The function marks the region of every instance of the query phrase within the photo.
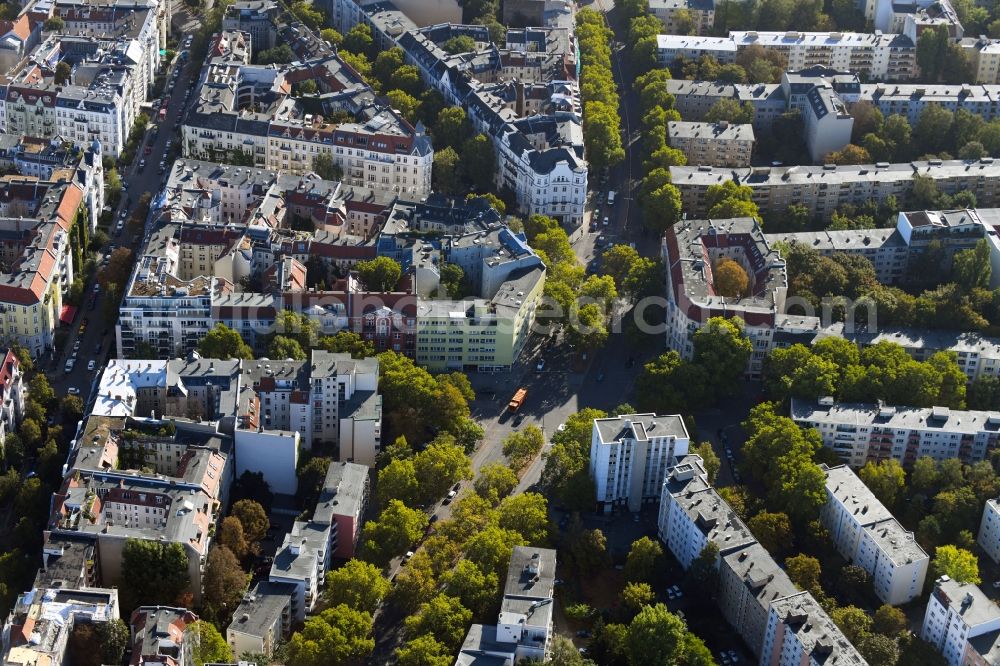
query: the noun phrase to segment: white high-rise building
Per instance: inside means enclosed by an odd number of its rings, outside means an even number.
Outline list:
[[[639,511],[644,503],[659,503],[661,490],[667,469],[688,452],[689,438],[683,419],[679,415],[663,416],[648,413],[626,415],[594,420],[590,458],[590,472],[597,489],[597,500],[609,513],[615,505],[626,505],[630,511]]]
[[[975,585],[960,583],[943,575],[936,583],[928,602],[922,628],[921,637],[935,646],[943,655],[949,666],[995,663],[983,659],[983,654],[990,654],[1000,632],[1000,608]]]
[[[875,594],[887,604],[900,605],[913,600],[921,594],[929,563],[929,557],[915,540],[912,532],[906,531],[851,469],[845,465],[829,468],[823,465],[826,481],[827,502],[821,511],[820,519],[829,532],[839,553],[848,560],[870,572]]]

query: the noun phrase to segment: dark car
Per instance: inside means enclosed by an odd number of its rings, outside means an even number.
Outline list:
[[[452,488],[453,491],[457,492],[459,491],[461,487],[461,483],[459,482],[460,483],[456,483]]]
[[[524,415],[522,414],[517,414],[514,419],[513,424],[513,426],[517,427],[518,426],[522,423],[524,419]]]

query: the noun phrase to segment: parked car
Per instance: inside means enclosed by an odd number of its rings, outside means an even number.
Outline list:
[[[536,366],[536,371],[540,372],[544,370],[545,364],[546,362],[544,358],[540,358],[537,363]]]
[[[71,358],[66,361],[64,368],[65,373],[69,374],[73,370],[75,363],[75,359]]]
[[[88,371],[94,371],[96,368],[96,360],[92,359],[88,362],[88,363],[87,367]]]

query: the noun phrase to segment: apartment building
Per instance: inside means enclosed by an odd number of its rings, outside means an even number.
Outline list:
[[[638,512],[644,504],[660,502],[660,492],[667,469],[687,453],[690,441],[683,419],[679,415],[663,416],[647,413],[625,415],[595,420],[593,424],[590,461],[590,474],[595,481],[598,503],[604,507],[605,512],[611,512],[616,506],[627,506],[629,511]]]
[[[999,652],[998,639],[1000,635],[1000,607],[975,585],[956,581],[945,575],[937,580],[928,601],[921,632],[921,638],[930,643],[941,653],[949,666],[961,666],[967,664],[991,664]]]
[[[343,30],[362,22],[370,27],[378,48],[401,47],[408,63],[416,66],[426,84],[441,93],[448,104],[464,107],[475,129],[491,138],[497,158],[497,188],[511,188],[523,213],[552,216],[568,226],[582,225],[588,170],[583,148],[582,112],[576,80],[578,73],[575,42],[568,31],[560,34],[568,36],[535,40],[535,49],[526,48],[519,32],[505,49],[488,43],[472,53],[451,55],[440,46],[452,34],[484,35],[480,26],[432,26],[421,30],[405,13],[391,6],[340,0],[334,15],[339,16]],[[545,27],[555,37],[554,29],[566,30],[558,21]],[[532,95],[539,96],[533,104]]]
[[[8,348],[3,353],[2,361],[0,361],[0,444],[4,441],[8,433],[17,431],[25,410],[25,386],[23,380],[23,374],[17,356]]]
[[[142,407],[158,402],[157,397],[168,393],[166,386],[154,384],[131,395],[104,394],[104,403],[86,419],[67,466],[68,472],[59,490],[54,493],[46,535],[89,540],[96,545],[101,581],[106,585],[120,584],[123,549],[129,538],[181,544],[188,559],[189,591],[196,603],[201,597],[203,570],[220,508],[227,500],[232,477],[231,438],[218,432],[216,423],[198,423],[174,418],[174,435],[159,434],[163,421],[138,420],[100,413],[110,400]],[[153,473],[137,471],[139,467],[152,467]]]
[[[261,654],[271,657],[279,643],[289,635],[291,630],[291,600],[294,587],[288,584],[259,581],[250,589],[234,612],[226,633],[226,640],[234,655]]]
[[[532,330],[545,282],[545,266],[535,266],[514,270],[492,298],[470,299],[459,301],[419,300],[417,307],[417,336],[416,361],[432,370],[468,370],[491,371],[509,369],[518,358]]]
[[[850,143],[854,120],[841,99],[828,84],[815,85],[807,94],[807,109],[802,115],[804,126],[804,139],[812,161],[816,163],[826,160],[828,155],[843,148]]]
[[[84,537],[48,534],[43,536],[42,557],[42,564],[36,573],[33,585],[36,588],[53,588],[80,589],[97,587],[99,582],[99,572],[96,565],[97,559],[97,544],[91,539]]]
[[[151,86],[159,63],[158,41],[154,15],[147,11],[134,17],[115,34],[109,30],[94,32],[78,26],[63,33],[49,35],[35,47],[31,55],[12,68],[4,85],[0,113],[0,123],[7,133],[45,138],[60,138],[86,150],[98,139],[105,151],[114,156],[121,154],[130,131]],[[69,80],[56,83],[55,67],[58,61],[71,65]]]
[[[199,620],[198,616],[188,609],[162,606],[143,606],[133,610],[129,620],[130,634],[130,666],[190,666],[194,664],[192,639],[189,627]]]
[[[356,262],[377,257],[374,237],[388,201],[378,198],[372,191],[344,186],[340,183],[255,169],[178,159],[165,190],[156,203],[161,224],[152,231],[127,287],[116,332],[119,355],[132,357],[145,348],[144,355],[178,356],[189,352],[216,322],[233,327],[262,355],[277,312],[287,308],[317,318],[327,334],[349,327],[382,349],[413,354],[415,303],[404,280],[404,291],[378,294],[378,305],[355,277],[336,279],[334,273],[353,267]],[[327,272],[328,291],[309,291],[307,264]],[[381,327],[378,306],[389,308],[389,318],[400,316],[399,326]],[[265,291],[244,291],[242,284],[253,275],[263,282]],[[317,231],[292,231],[289,226],[310,223]]]
[[[667,127],[667,140],[669,145],[684,152],[688,164],[697,165],[703,164],[736,167],[749,166],[755,139],[752,124],[731,124],[726,121],[714,123],[670,121]]]
[[[846,666],[861,666],[868,663],[847,639],[810,593],[801,593],[773,601],[770,606],[767,626],[762,647],[761,663],[777,666],[798,666],[802,664],[834,664]]]
[[[376,102],[374,94],[362,78],[335,55],[326,58],[276,67],[246,64],[241,58],[229,62],[217,57],[206,64],[199,81],[198,97],[184,120],[182,145],[185,157],[213,161],[242,155],[256,166],[297,175],[314,171],[314,160],[319,156],[328,157],[342,173],[342,183],[418,198],[430,194],[433,148],[421,125],[413,126],[398,112]],[[296,92],[304,81],[312,81],[326,101],[329,116],[335,111],[346,112],[354,120],[335,123],[312,109],[314,104]]]
[[[493,625],[472,624],[455,662],[456,666],[471,666],[485,662],[511,664],[525,660],[543,660],[548,653],[550,639],[553,633],[553,617],[556,559],[556,550],[516,545],[512,552],[497,622]]]
[[[840,71],[849,71],[870,80],[903,81],[915,78],[917,73],[915,40],[901,34],[838,32],[802,32],[793,30],[784,32],[750,31],[731,31],[727,37],[693,37],[681,35],[658,35],[658,60],[662,66],[669,66],[678,56],[690,60],[709,55],[723,63],[734,62],[737,54],[751,46],[758,46],[767,51],[779,53],[787,59],[788,70],[794,71],[820,66]]]
[[[966,37],[957,43],[972,65],[975,74],[973,79],[975,83],[992,85],[1000,83],[1000,40],[992,39],[982,36],[977,37]]]
[[[95,141],[85,148],[67,147],[59,138],[48,140],[24,136],[0,135],[0,165],[15,171],[22,176],[52,183],[61,179],[74,181],[84,193],[83,205],[87,213],[87,221],[93,231],[96,225],[105,204],[103,162],[103,150],[99,141]]]
[[[851,469],[845,465],[831,468],[822,464],[826,480],[827,501],[820,513],[820,520],[829,532],[837,550],[845,559],[862,567],[870,574],[875,593],[885,603],[896,606],[910,602],[921,594],[929,563],[929,557],[915,540],[912,532],[906,531]]]
[[[704,56],[714,58],[723,65],[735,62],[737,50],[736,42],[729,37],[704,36],[700,33],[696,35],[670,34],[663,34],[657,35],[657,62],[663,67],[670,67],[677,59],[696,60]]]
[[[883,163],[844,166],[826,165],[821,166],[759,167],[731,169],[702,166],[670,167],[671,181],[680,191],[684,208],[692,215],[706,214],[705,195],[710,186],[732,181],[751,188],[753,199],[763,216],[780,214],[793,204],[803,205],[818,219],[828,220],[840,205],[849,203],[856,205],[893,196],[902,202],[909,199],[916,174],[931,179],[940,191],[949,194],[969,190],[984,207],[994,207],[999,201],[1000,164],[989,158],[977,160],[934,160],[895,164]]]
[[[859,468],[869,461],[875,462],[891,458],[908,467],[919,457],[928,456],[938,461],[956,457],[968,464],[986,459],[1000,439],[1000,412],[950,410],[946,407],[921,408],[859,403],[837,403],[831,398],[821,398],[818,402],[793,400],[790,417],[803,427],[817,429],[825,446],[833,449],[850,467]]]
[[[694,34],[701,35],[710,33],[714,26],[715,20],[715,3],[710,0],[650,0],[648,7],[649,13],[659,19],[663,25],[666,32],[672,34],[680,34],[682,25],[678,19],[684,16],[678,12],[685,9],[693,25]]]
[[[667,271],[667,310],[666,314],[667,346],[687,359],[694,358],[693,333],[713,317],[739,317],[745,325],[744,329],[754,347],[747,369],[748,377],[759,377],[764,358],[773,345],[773,333],[779,316],[784,313],[787,282],[785,262],[763,234],[757,221],[750,217],[724,220],[682,220],[666,231],[663,241],[662,253]],[[731,259],[743,267],[750,279],[749,295],[741,297],[726,297],[716,293],[712,268],[723,258]]]
[[[260,408],[258,426],[268,430],[297,432],[304,447],[308,450],[320,442],[333,443],[341,440],[342,430],[352,432],[356,429],[352,422],[357,416],[360,421],[370,411],[376,416],[373,436],[363,443],[360,436],[357,442],[357,462],[373,465],[378,449],[381,408],[380,398],[376,392],[378,373],[378,359],[374,357],[356,360],[348,354],[335,354],[314,348],[309,361],[267,360],[244,362],[241,383],[254,389]],[[259,461],[259,467],[267,467],[266,461]],[[363,451],[364,444],[371,448]]]
[[[959,41],[964,35],[964,29],[952,4],[947,0],[906,0],[894,2],[890,0],[866,0],[866,5],[872,5],[870,17],[866,6],[866,16],[873,20],[875,28],[886,33],[900,33],[907,36],[915,43],[923,30],[941,27],[946,28],[950,37]]]
[[[910,262],[919,258],[932,243],[942,252],[942,269],[949,269],[955,253],[973,248],[983,239],[990,245],[991,263],[1000,268],[1000,246],[992,229],[995,224],[1000,224],[1000,209],[984,209],[941,211],[900,211],[894,228],[765,234],[771,242],[795,243],[812,249],[825,256],[841,253],[862,256],[871,261],[879,281],[884,284],[904,284],[910,277]],[[991,276],[990,282],[993,287],[1000,285],[1000,280]]]
[[[791,30],[786,32],[736,31],[730,33],[729,38],[734,41],[738,50],[754,45],[762,46],[765,50],[779,52],[787,58],[789,70],[796,71],[819,65],[839,71],[849,71],[870,80],[904,81],[917,77],[916,40],[905,35],[891,32],[860,33],[848,32],[804,32]]]
[[[22,59],[29,54],[41,39],[43,21],[32,21],[30,16],[26,13],[12,20],[5,20],[0,26],[0,68],[5,72],[10,70]]]
[[[771,602],[798,594],[799,590],[763,546],[755,542],[747,546],[734,549],[720,556],[719,571],[719,589],[716,599],[726,621],[733,627],[755,655],[760,655],[763,649],[763,642],[767,627]]]
[[[857,101],[860,95],[861,85],[857,73],[834,70],[819,63],[800,70],[785,72],[781,84],[725,84],[714,82],[688,81],[667,81],[667,89],[674,96],[677,109],[687,121],[702,119],[716,103],[722,100],[732,100],[753,109],[753,128],[759,132],[769,132],[776,118],[790,111],[799,111],[803,121],[803,137],[812,162],[820,162],[831,152],[841,149],[849,143],[853,127],[853,120],[847,105]]]
[[[274,48],[276,39],[275,25],[278,17],[278,4],[272,0],[239,0],[227,7],[222,19],[221,27],[222,31],[235,31],[244,32],[250,35],[253,55]]]
[[[0,229],[8,239],[1,252],[5,268],[0,273],[0,328],[5,338],[21,343],[36,359],[52,347],[56,324],[62,314],[63,299],[74,279],[70,231],[78,218],[78,211],[84,200],[84,192],[76,182],[52,181],[13,177],[5,181],[0,188],[3,203],[0,207]]]
[[[977,542],[985,553],[995,562],[1000,562],[1000,503],[995,499],[990,499],[985,503],[977,538]]]
[[[291,623],[302,622],[307,614],[315,608],[333,559],[348,559],[353,555],[370,491],[367,466],[335,461],[330,464],[318,502],[311,519],[295,521],[275,554],[268,578],[269,584],[244,599],[245,614],[236,613],[227,632],[230,645],[259,645],[264,649],[255,651],[272,651],[276,642],[287,635]]]
[[[108,3],[96,0],[55,0],[51,4],[53,15],[63,19],[65,26],[60,34],[78,37],[87,36],[103,39],[122,38],[135,41],[141,52],[138,56],[143,72],[144,84],[149,91],[160,65],[159,49],[165,47],[172,14],[170,2],[160,2],[156,0],[114,0]]]
[[[700,457],[692,455],[681,458],[674,464],[669,464],[662,487],[658,520],[658,536],[685,569],[689,568],[710,541],[720,547],[720,557],[754,544],[756,540],[743,522],[708,482]]]
[[[74,656],[68,640],[78,623],[97,625],[119,619],[118,590],[92,587],[36,587],[18,597],[3,627],[2,664],[59,664],[71,662]]]
[[[756,133],[770,129],[775,119],[785,113],[788,109],[787,101],[780,84],[732,84],[710,81],[695,81],[680,79],[669,79],[664,84],[667,92],[674,97],[674,105],[685,121],[701,121],[716,102],[725,99],[731,99],[741,104],[748,104],[754,111],[752,123]]]
[[[935,105],[953,112],[959,109],[964,109],[987,120],[997,117],[1000,97],[1000,87],[992,82],[985,84],[966,83],[953,85],[937,84],[892,84],[888,83],[862,84],[859,100],[867,101],[875,106],[886,116],[896,114],[905,116],[909,122],[915,126],[921,114],[928,106]]]
[[[750,648],[761,664],[780,664],[790,666],[805,664],[866,664],[856,651],[809,593],[799,591],[784,571],[758,542],[732,509],[710,484],[701,457],[687,454],[669,469],[663,484],[657,534],[686,570],[710,541],[719,548],[717,589],[704,591],[713,595],[727,621]]]
[[[940,351],[955,351],[958,364],[970,382],[981,377],[996,376],[1000,371],[1000,340],[983,336],[978,333],[943,329],[918,329],[879,326],[877,332],[871,332],[866,328],[861,327],[849,328],[840,323],[818,329],[806,343],[828,337],[844,338],[863,348],[881,342],[889,342],[899,345],[915,359],[921,361]]]
[[[347,560],[353,558],[370,495],[369,466],[354,463],[333,461],[329,466],[314,515],[315,521],[336,526],[337,542],[332,554],[334,558]]]

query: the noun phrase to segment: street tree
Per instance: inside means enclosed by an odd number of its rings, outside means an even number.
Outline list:
[[[451,666],[454,661],[452,652],[432,635],[428,634],[423,634],[408,641],[395,650],[396,662],[399,666]]]
[[[536,493],[529,492],[510,496],[501,501],[497,509],[497,523],[500,528],[519,534],[527,544],[537,546],[545,544],[549,538],[551,527],[548,516],[547,501],[543,495]]]
[[[528,544],[521,535],[511,530],[506,530],[494,525],[489,525],[471,536],[465,543],[465,553],[467,558],[478,566],[484,573],[495,572],[498,576],[503,574],[509,564],[510,557],[514,547]]]
[[[293,634],[287,645],[286,662],[298,666],[324,666],[331,664],[354,663],[367,657],[373,651],[375,643],[371,636],[372,624],[372,617],[369,613],[350,608],[344,603],[308,617],[302,630]]]
[[[484,572],[470,560],[462,559],[449,571],[445,572],[442,578],[442,590],[444,594],[458,599],[463,606],[471,611],[475,621],[483,620],[494,614],[499,593],[499,579],[495,571]]]
[[[511,468],[516,472],[523,470],[540,452],[544,445],[544,436],[538,426],[530,425],[523,430],[513,432],[504,439],[502,446],[502,452],[508,459]]]
[[[501,462],[497,461],[485,465],[481,468],[473,486],[475,492],[495,506],[515,489],[518,483],[518,478],[515,472]]]
[[[379,566],[384,566],[394,557],[401,555],[407,551],[412,543],[416,543],[423,533],[428,521],[427,516],[421,511],[408,508],[398,500],[391,500],[377,519],[366,523],[361,534],[362,553],[365,559]]]
[[[472,612],[463,606],[458,598],[449,596],[445,594],[438,594],[421,606],[415,614],[406,618],[405,623],[408,634],[412,636],[431,635],[442,642],[453,654],[461,645],[472,617]]]
[[[704,368],[713,385],[716,395],[723,396],[732,394],[735,390],[744,374],[746,365],[754,348],[745,333],[743,321],[738,318],[729,318],[713,317],[694,333],[694,362]]]
[[[376,496],[379,505],[385,506],[391,500],[398,500],[409,506],[415,506],[418,502],[420,495],[420,487],[413,459],[397,459],[392,460],[378,472],[378,480]]]
[[[390,599],[394,607],[405,613],[410,614],[414,613],[421,604],[435,594],[438,588],[438,581],[435,575],[430,557],[423,549],[415,553],[406,566],[396,577],[390,595]]]
[[[428,504],[444,496],[455,483],[472,477],[471,463],[462,446],[457,445],[452,437],[442,434],[413,458],[414,473],[418,483],[419,497]],[[445,386],[456,392],[454,387],[446,383]]]
[[[338,606],[343,604],[355,610],[373,613],[391,590],[391,584],[375,565],[356,559],[350,559],[341,567],[326,574],[326,588],[324,592],[324,602],[330,606]]]

